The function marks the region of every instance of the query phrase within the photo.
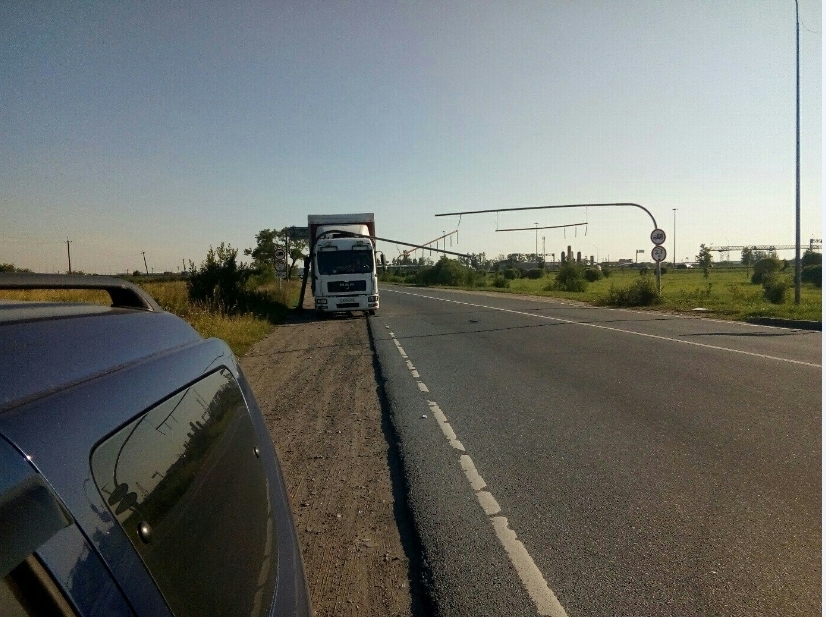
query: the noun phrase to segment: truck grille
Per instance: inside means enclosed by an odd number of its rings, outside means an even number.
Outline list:
[[[354,281],[336,281],[328,282],[328,292],[333,293],[340,293],[351,292],[366,291],[366,280],[356,280]]]

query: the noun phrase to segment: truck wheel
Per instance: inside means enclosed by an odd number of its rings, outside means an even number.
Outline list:
[[[368,315],[373,316],[375,316],[377,313],[376,309],[371,309],[367,311]]]

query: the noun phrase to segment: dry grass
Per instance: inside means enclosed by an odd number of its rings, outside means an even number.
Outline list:
[[[7,299],[25,301],[48,302],[66,302],[96,304],[107,306],[111,305],[111,299],[108,293],[102,290],[0,290],[0,298]]]
[[[189,323],[204,338],[215,337],[224,340],[236,355],[240,356],[251,346],[271,332],[275,324],[283,321],[297,301],[300,284],[294,281],[287,283],[271,283],[258,288],[266,293],[272,305],[265,318],[251,314],[234,315],[212,310],[205,306],[189,301],[185,280],[174,281],[136,282],[152,296],[164,310],[176,314]],[[0,298],[26,301],[91,303],[108,306],[112,303],[109,294],[101,290],[0,290]]]
[[[237,356],[242,355],[255,343],[271,332],[275,324],[285,319],[289,311],[287,307],[294,306],[297,301],[299,287],[296,282],[282,283],[281,287],[275,282],[261,286],[257,290],[267,293],[275,310],[269,312],[267,318],[250,314],[234,315],[212,310],[205,305],[189,301],[185,280],[171,282],[151,282],[139,283],[158,303],[164,310],[174,313],[189,322],[201,336],[220,338],[226,342]]]

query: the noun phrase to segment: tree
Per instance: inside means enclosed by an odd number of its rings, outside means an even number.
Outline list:
[[[458,259],[461,264],[476,270],[488,267],[490,261],[486,259],[486,255],[483,251],[482,253],[472,253],[467,257],[459,257]]]
[[[232,313],[239,309],[243,299],[244,287],[251,272],[248,267],[237,262],[237,256],[238,250],[227,244],[222,243],[216,248],[210,246],[206,258],[199,268],[190,260],[187,284],[188,293],[190,300],[205,302],[213,308],[225,313]]]
[[[6,272],[10,273],[13,272],[24,273],[28,273],[32,272],[30,269],[17,267],[11,263],[0,263],[0,272]]]
[[[252,257],[252,266],[257,270],[261,270],[264,266],[273,264],[275,259],[276,241],[278,232],[273,229],[263,229],[255,236],[256,242],[256,247],[252,248],[248,248],[244,250],[244,255]]]
[[[760,260],[768,258],[777,258],[777,254],[776,250],[772,249],[768,250],[761,250],[753,249],[753,259],[754,263]]]
[[[801,258],[801,266],[804,267],[812,265],[822,265],[822,254],[816,252],[811,249],[807,249]]]
[[[744,265],[749,266],[753,264],[755,260],[754,257],[754,250],[749,247],[744,247],[741,252],[741,263]]]
[[[713,256],[710,248],[703,244],[701,244],[699,253],[696,257],[696,261],[703,271],[705,279],[709,277],[709,270],[712,265]]]
[[[400,254],[396,257],[392,259],[391,264],[394,265],[414,265],[414,261],[410,256],[410,252],[405,254]]]
[[[279,230],[271,229],[261,230],[256,236],[256,247],[244,249],[244,255],[251,256],[253,260],[253,268],[259,272],[266,266],[274,265],[276,247],[285,247],[288,239],[288,226]],[[304,240],[289,239],[290,248],[289,255],[290,262],[286,278],[291,279],[297,261],[303,258],[308,248],[308,242]]]

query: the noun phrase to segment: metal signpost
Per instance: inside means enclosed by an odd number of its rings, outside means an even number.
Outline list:
[[[279,289],[281,285],[280,280],[286,278],[287,263],[286,265],[286,250],[282,247],[276,247],[274,257],[274,265],[276,273],[276,276],[279,280]]]
[[[654,259],[657,265],[657,278],[658,294],[661,295],[661,262],[666,258],[667,254],[665,247],[663,245],[666,239],[666,233],[661,229],[657,228],[652,231],[650,237],[651,240],[655,245],[651,253],[652,258]]]

